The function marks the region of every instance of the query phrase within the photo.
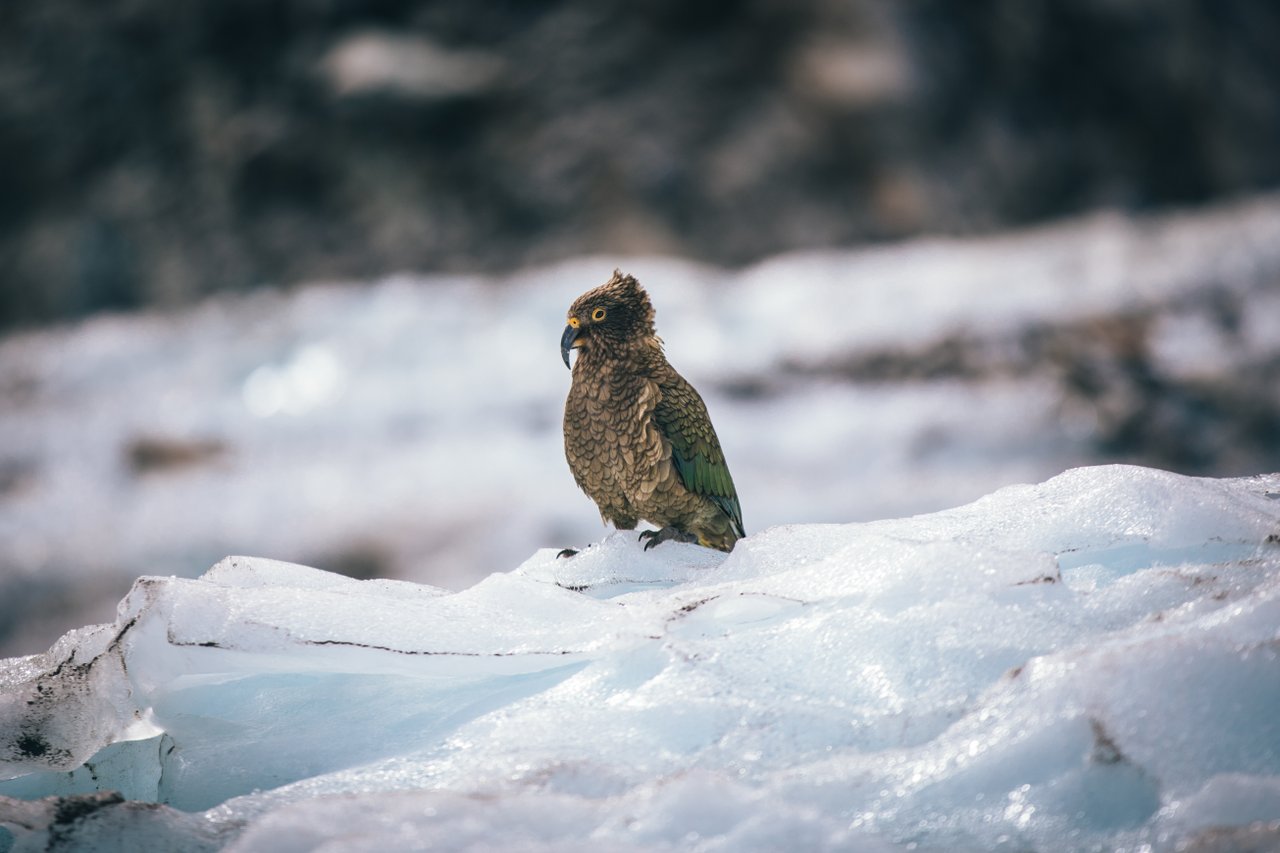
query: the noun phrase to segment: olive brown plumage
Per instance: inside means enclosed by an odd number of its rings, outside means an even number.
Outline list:
[[[634,277],[616,271],[608,282],[580,296],[571,306],[561,343],[562,355],[568,367],[570,349],[578,350],[564,416],[565,452],[576,483],[598,506],[603,519],[621,529],[634,529],[640,519],[659,526],[661,530],[640,533],[647,549],[670,538],[728,551],[744,533],[739,501],[715,431],[699,393],[669,365],[654,327],[654,312],[647,294]]]

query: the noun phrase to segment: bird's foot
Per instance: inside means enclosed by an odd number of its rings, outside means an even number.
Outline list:
[[[571,557],[579,553],[578,549],[568,548],[563,548],[556,556],[557,559]]]
[[[655,531],[651,530],[642,531],[639,535],[639,540],[645,542],[644,550],[648,550],[663,542],[670,541],[675,541],[694,544],[698,543],[698,537],[694,534],[686,532],[672,526],[667,526]]]

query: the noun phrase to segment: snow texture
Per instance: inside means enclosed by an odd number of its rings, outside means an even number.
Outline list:
[[[228,552],[246,552],[364,576],[397,577],[458,590],[523,559],[532,548],[578,546],[602,535],[596,508],[576,488],[564,462],[560,419],[569,379],[556,348],[569,302],[620,264],[649,287],[670,360],[705,396],[742,499],[748,533],[787,523],[844,522],[901,516],[959,505],[1010,483],[1037,481],[1071,467],[1102,460],[1091,445],[1101,413],[1092,401],[1066,406],[1052,376],[994,368],[984,381],[842,381],[817,369],[865,354],[928,348],[957,334],[1016,341],[1042,324],[1078,322],[1172,303],[1209,284],[1248,304],[1231,339],[1193,319],[1153,327],[1162,371],[1176,373],[1220,367],[1232,376],[1279,357],[1280,197],[1266,196],[1239,205],[1144,221],[1107,214],[1001,237],[921,240],[860,250],[789,254],[741,271],[716,270],[668,258],[585,258],[507,278],[397,276],[372,285],[336,284],[210,301],[189,312],[110,317],[0,341],[0,618],[19,626],[0,648],[34,652],[74,625],[103,620],[140,572],[194,576]],[[82,606],[77,617],[22,634],[31,610],[49,600]],[[1206,473],[1243,474],[1270,469],[1249,463]]]
[[[410,850],[957,850],[1225,849],[1226,844],[1280,845],[1280,474],[1233,480],[1197,479],[1131,466],[1074,469],[1039,485],[1011,486],[958,509],[879,523],[783,525],[749,536],[729,556],[674,542],[644,553],[631,532],[615,534],[566,561],[548,549],[459,593],[387,579],[360,581],[265,559],[227,557],[198,579],[141,577],[120,606],[116,623],[71,632],[47,653],[0,663],[0,819],[14,849],[305,851]]]

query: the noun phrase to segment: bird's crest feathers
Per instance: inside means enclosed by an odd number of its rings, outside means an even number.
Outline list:
[[[655,337],[655,313],[648,294],[635,277],[624,273],[619,269],[615,269],[609,281],[586,292],[576,299],[570,309],[570,315],[590,315],[592,309],[603,306],[608,312],[619,314],[629,331],[644,337]]]

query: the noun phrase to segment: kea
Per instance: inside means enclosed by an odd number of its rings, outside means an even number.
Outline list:
[[[635,278],[615,270],[611,280],[581,295],[569,309],[560,348],[567,368],[570,364],[570,350],[578,350],[564,412],[565,455],[576,483],[597,505],[603,519],[621,530],[633,530],[642,519],[661,528],[639,534],[647,550],[666,540],[692,542],[727,552],[745,535],[738,495],[702,397],[668,362],[654,327],[654,311],[647,293]],[[567,548],[560,556],[577,553]]]

